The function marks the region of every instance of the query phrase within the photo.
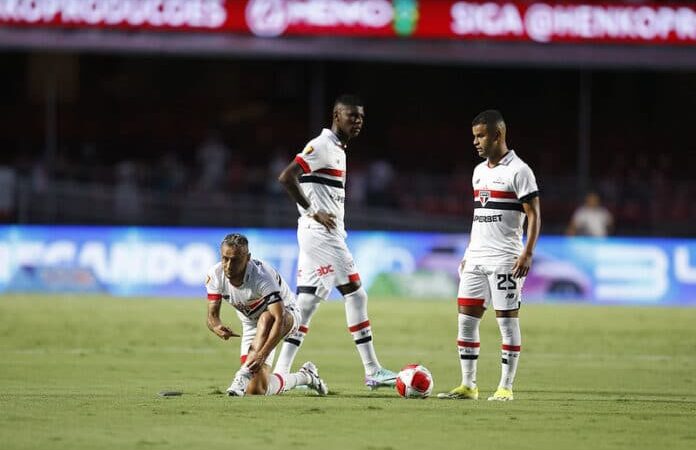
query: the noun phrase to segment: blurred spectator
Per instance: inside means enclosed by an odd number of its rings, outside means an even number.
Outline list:
[[[350,170],[350,175],[347,180],[346,190],[347,190],[346,200],[352,205],[362,206],[365,205],[367,197],[367,190],[368,176],[363,164],[358,160],[351,163]]]
[[[116,213],[116,220],[129,223],[137,222],[141,213],[141,205],[140,192],[137,183],[137,167],[135,163],[131,161],[122,161],[116,167],[116,181],[114,201],[114,206]]]
[[[391,206],[395,204],[391,189],[395,173],[392,164],[388,161],[384,159],[378,159],[369,164],[368,171],[368,180],[367,184],[368,204],[374,206]]]
[[[9,219],[14,215],[16,199],[15,200],[17,177],[16,170],[10,166],[0,166],[0,219]]]
[[[230,159],[231,151],[225,144],[219,131],[210,131],[202,144],[198,147],[196,157],[200,172],[198,183],[198,190],[207,192],[210,191],[219,190],[224,187],[224,182],[226,181],[227,163]]]
[[[155,173],[155,187],[161,192],[166,194],[179,192],[183,190],[185,186],[187,176],[185,167],[181,163],[175,153],[170,151],[166,153],[159,159],[158,164],[154,171]]]
[[[600,237],[607,236],[611,231],[613,227],[613,217],[609,210],[601,205],[601,200],[599,196],[596,192],[589,192],[586,196],[583,205],[576,209],[567,230],[567,235],[580,235]]]
[[[283,170],[292,158],[292,155],[288,154],[283,148],[276,148],[273,153],[268,165],[268,169],[266,184],[266,192],[273,196],[278,196],[280,195],[285,196],[286,194],[282,186],[278,181],[278,177]]]

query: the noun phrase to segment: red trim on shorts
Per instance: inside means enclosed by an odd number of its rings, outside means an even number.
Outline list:
[[[308,327],[302,325],[298,327],[298,331],[306,334],[307,332],[308,334]]]
[[[520,352],[521,350],[521,346],[509,345],[503,344],[502,346],[502,350],[512,351],[516,352]]]
[[[470,298],[458,298],[458,306],[483,306],[485,301],[484,299]]]
[[[298,155],[297,155],[294,160],[298,165],[300,165],[303,170],[304,173],[308,173],[312,172],[308,164]]]
[[[465,347],[476,348],[480,347],[480,342],[472,342],[460,340],[457,340],[457,345],[460,347]]]
[[[360,275],[357,273],[352,274],[348,275],[348,278],[349,282],[359,282],[360,280]]]
[[[277,390],[276,395],[280,394],[283,390],[285,382],[283,378],[280,374],[276,373],[273,374],[278,378],[278,379],[280,383],[280,387],[278,391]]]
[[[222,297],[222,295],[220,294],[209,294],[211,293],[207,294],[207,299],[210,301],[220,301]]]
[[[241,355],[240,357],[240,361],[241,365],[244,365],[247,359],[247,356],[249,355],[244,354],[246,355]]]
[[[484,189],[484,191],[488,191],[490,193],[490,197],[492,198],[515,199],[517,199],[515,192],[509,191],[504,191],[488,190]],[[474,196],[476,199],[479,195],[480,190],[474,190]]]
[[[352,326],[348,328],[350,332],[355,332],[368,327],[370,326],[370,323],[368,319],[367,321],[365,321],[356,325]]]
[[[344,171],[336,169],[327,168],[323,168],[315,171],[315,172],[324,174],[337,177],[343,177],[344,173]]]

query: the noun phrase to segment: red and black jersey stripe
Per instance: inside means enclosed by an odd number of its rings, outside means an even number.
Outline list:
[[[487,201],[484,206],[480,201],[474,201],[474,207],[475,209],[479,208],[497,210],[510,210],[515,211],[524,212],[523,206],[519,203],[505,202],[501,202]]]
[[[342,181],[331,179],[313,175],[304,175],[299,178],[299,183],[312,183],[321,184],[341,189],[345,189]]]

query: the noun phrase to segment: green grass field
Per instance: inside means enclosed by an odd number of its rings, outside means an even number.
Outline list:
[[[222,395],[238,366],[239,340],[224,342],[212,335],[204,325],[206,301],[94,297],[0,296],[0,448],[5,449],[218,449],[358,449],[375,450],[420,448],[445,449],[695,449],[696,445],[696,309],[600,307],[573,305],[529,305],[522,310],[523,350],[515,388],[516,401],[507,403],[399,399],[393,390],[367,391],[362,384],[362,367],[345,325],[342,302],[328,302],[320,308],[296,363],[313,360],[333,393],[324,399],[297,390],[282,396],[231,398]],[[437,393],[459,383],[459,366],[456,349],[456,306],[446,301],[418,302],[373,298],[369,306],[378,353],[383,364],[394,369],[415,361],[432,369]],[[484,398],[495,389],[499,375],[499,334],[492,315],[482,323],[478,382]],[[233,310],[223,304],[223,319],[239,329]],[[165,389],[183,390],[182,397],[162,398],[156,394]]]

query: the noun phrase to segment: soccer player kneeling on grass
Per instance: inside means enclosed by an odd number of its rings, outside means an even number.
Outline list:
[[[298,372],[285,374],[271,373],[271,366],[276,346],[288,335],[296,331],[300,323],[299,313],[295,306],[295,298],[287,284],[273,267],[262,261],[251,258],[246,237],[240,234],[228,234],[221,243],[221,261],[210,268],[206,282],[208,305],[207,327],[222,340],[240,336],[220,321],[220,306],[223,300],[235,308],[243,326],[241,345],[241,365],[227,391],[229,396],[260,395],[276,395],[300,385],[311,387],[320,395],[326,395],[329,389],[319,375],[316,366],[311,362],[304,363]]]
[[[512,388],[521,349],[521,335],[518,315],[521,302],[520,295],[523,282],[531,266],[533,253],[540,231],[540,210],[537,184],[532,170],[506,145],[506,126],[501,114],[495,110],[487,110],[478,115],[472,123],[473,141],[479,156],[486,159],[473,171],[474,213],[469,245],[460,266],[460,279],[458,297],[458,336],[457,343],[462,375],[462,384],[448,392],[438,394],[438,398],[478,399],[478,388],[476,384],[476,369],[479,352],[479,323],[487,307],[493,305],[502,338],[502,370],[500,382],[496,391],[488,400],[501,401],[513,400]],[[527,243],[523,247],[522,240],[525,215],[527,219]]]

